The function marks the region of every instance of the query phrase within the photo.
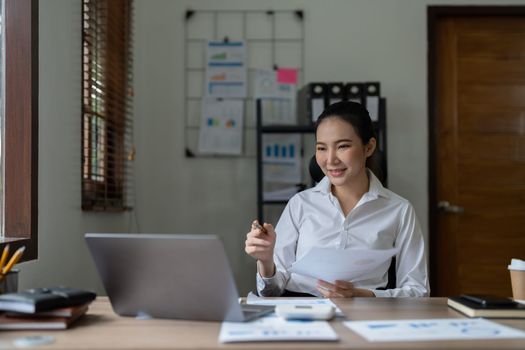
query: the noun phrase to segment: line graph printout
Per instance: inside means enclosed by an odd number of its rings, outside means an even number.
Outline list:
[[[217,98],[245,98],[247,93],[246,46],[243,41],[233,42],[209,41],[207,45],[206,59],[206,96]]]
[[[525,338],[525,332],[484,319],[466,319],[460,318],[452,319],[424,319],[402,320],[347,321],[345,321],[344,325],[369,341],[373,342],[390,341],[416,341],[439,340],[486,339],[521,338]]]

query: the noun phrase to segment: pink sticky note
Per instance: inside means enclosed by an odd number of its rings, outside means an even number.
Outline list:
[[[290,84],[297,84],[297,69],[293,68],[279,68],[277,71],[277,83]]]

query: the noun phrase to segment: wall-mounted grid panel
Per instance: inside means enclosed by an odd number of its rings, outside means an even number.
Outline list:
[[[304,83],[304,22],[303,11],[299,10],[187,10],[186,14],[185,25],[184,85],[185,95],[184,101],[185,153],[187,157],[215,157],[211,155],[199,155],[198,150],[198,141],[200,128],[201,108],[201,101],[204,95],[204,89],[206,69],[205,57],[207,42],[213,40],[245,41],[247,57],[247,96],[244,100],[243,147],[242,156],[254,158],[256,154],[256,137],[255,104],[253,90],[253,84],[256,69],[272,69],[276,67],[290,67],[298,69],[298,90]]]

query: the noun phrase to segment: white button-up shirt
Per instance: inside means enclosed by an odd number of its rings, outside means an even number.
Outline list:
[[[274,252],[276,271],[275,275],[269,278],[263,278],[257,272],[257,290],[261,296],[279,296],[286,290],[322,296],[316,289],[317,279],[289,272],[291,265],[306,254],[313,247],[341,249],[387,249],[399,246],[400,250],[396,258],[396,289],[378,290],[387,286],[389,261],[379,267],[370,274],[367,279],[353,283],[356,287],[370,289],[378,297],[420,297],[429,295],[429,288],[426,257],[424,243],[420,227],[413,208],[407,200],[384,188],[372,172],[368,171],[370,182],[369,189],[345,218],[338,200],[331,192],[331,183],[326,176],[315,187],[296,194],[288,202],[276,227],[277,236]]]

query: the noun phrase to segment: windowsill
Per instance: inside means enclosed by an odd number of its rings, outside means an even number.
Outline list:
[[[37,258],[37,255],[34,242],[31,241],[31,239],[22,237],[0,237],[0,251],[2,251],[5,245],[10,244],[10,252],[14,252],[20,247],[25,246],[26,249],[20,261],[20,262],[24,262],[38,259]]]
[[[4,237],[0,237],[0,244],[5,243],[7,243],[23,239],[25,238],[16,238]]]

